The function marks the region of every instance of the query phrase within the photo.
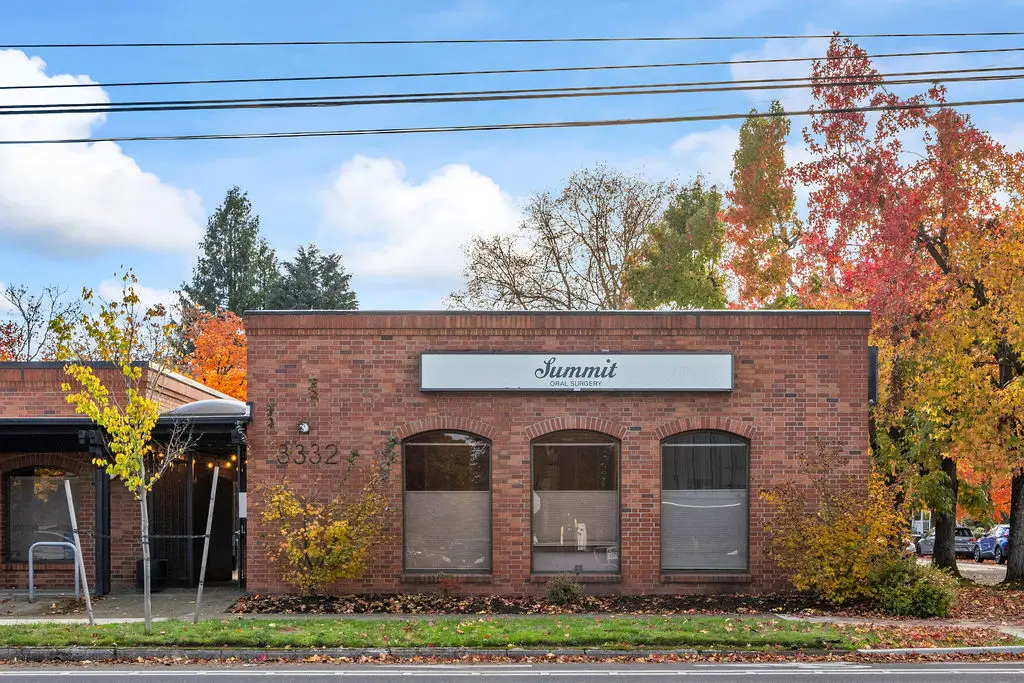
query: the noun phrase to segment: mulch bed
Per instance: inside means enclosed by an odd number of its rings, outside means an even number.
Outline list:
[[[385,593],[379,594],[332,596],[311,596],[268,594],[249,594],[239,599],[229,611],[236,613],[261,614],[554,614],[589,613],[678,614],[793,613],[802,614],[837,613],[836,609],[822,603],[807,595],[795,594],[761,595],[693,595],[587,596],[577,605],[557,606],[532,596],[506,596]],[[866,613],[867,606],[844,608],[843,613]]]
[[[659,614],[779,614],[890,617],[880,614],[866,603],[837,607],[823,603],[806,594],[745,595],[741,594],[715,595],[678,595],[602,596],[588,595],[577,605],[555,606],[533,596],[514,596],[383,593],[375,594],[332,596],[304,596],[289,594],[250,594],[242,597],[230,608],[230,612],[244,614],[491,614],[496,615],[598,613]],[[1003,624],[1024,624],[1024,590],[962,585],[950,618],[959,620]]]

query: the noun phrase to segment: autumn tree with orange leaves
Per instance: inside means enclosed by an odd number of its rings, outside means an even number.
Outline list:
[[[21,346],[21,338],[20,331],[15,323],[9,321],[0,323],[0,362],[15,360],[15,350]]]
[[[198,310],[189,324],[186,337],[192,350],[185,360],[187,373],[193,378],[209,387],[243,401],[246,397],[246,374],[247,370],[246,339],[242,318],[231,312],[222,310],[215,314]]]
[[[1024,440],[1024,323],[1020,273],[1024,271],[1023,157],[1007,151],[961,113],[944,106],[945,90],[937,85],[918,95],[903,98],[887,87],[861,47],[837,35],[812,71],[815,113],[803,135],[811,159],[780,171],[786,143],[782,125],[748,120],[748,149],[765,148],[767,153],[737,154],[729,220],[733,270],[744,305],[762,305],[788,296],[804,307],[870,308],[873,318],[872,339],[881,352],[880,402],[874,411],[873,447],[897,453],[922,475],[919,490],[936,510],[935,564],[956,569],[953,545],[959,462],[983,473],[1013,472],[1009,581],[1024,579],[1024,481],[1022,447]],[[789,189],[798,185],[810,189],[805,220],[792,218]],[[767,187],[767,192],[749,192],[749,187]]]
[[[733,157],[732,188],[725,194],[728,205],[722,215],[730,241],[728,267],[736,277],[739,305],[772,308],[790,307],[797,302],[794,262],[794,252],[802,235],[802,223],[797,214],[793,172],[786,164],[785,149],[791,126],[778,101],[773,101],[766,116],[757,116],[746,119],[740,130],[738,147]]]

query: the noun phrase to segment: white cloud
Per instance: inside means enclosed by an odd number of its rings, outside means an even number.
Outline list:
[[[0,318],[1,318],[14,312],[14,308],[4,296],[0,295]],[[7,285],[2,281],[0,281],[0,292],[4,291]]]
[[[445,165],[418,185],[406,180],[404,166],[397,160],[356,156],[341,166],[337,178],[325,196],[324,213],[319,239],[324,246],[341,250],[354,273],[360,276],[450,277],[461,275],[464,263],[462,246],[476,235],[510,231],[518,224],[519,214],[512,200],[494,180],[461,164]]]
[[[160,250],[193,250],[200,236],[201,204],[196,193],[166,185],[155,175],[145,172],[113,142],[71,145],[0,146],[0,232],[29,241],[37,248],[56,250],[81,248],[134,247]],[[0,140],[33,139],[58,139],[86,137],[106,119],[102,113],[85,114],[7,115],[0,117]],[[0,81],[5,85],[94,84],[87,76],[47,75],[45,62],[15,50],[0,51]],[[109,96],[99,87],[0,91],[0,105],[10,105],[109,102]]]
[[[146,309],[158,304],[162,304],[169,308],[177,302],[178,296],[173,290],[152,288],[136,283],[133,287],[140,300],[139,305],[142,310]],[[101,282],[96,291],[97,296],[106,301],[120,300],[123,295],[123,283],[119,280],[110,279]]]
[[[671,157],[683,171],[684,180],[699,173],[708,181],[721,187],[728,185],[733,164],[733,156],[738,144],[738,129],[724,125],[713,130],[690,133],[674,142],[670,148]]]

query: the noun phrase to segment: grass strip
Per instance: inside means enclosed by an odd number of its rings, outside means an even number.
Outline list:
[[[260,648],[359,647],[436,647],[609,648],[798,649],[811,648],[854,649],[855,641],[841,628],[808,622],[745,618],[699,617],[694,618],[613,616],[605,617],[561,616],[503,619],[483,616],[474,618],[445,617],[404,619],[290,619],[258,620],[241,618],[203,621],[196,625],[189,622],[171,621],[154,623],[152,634],[145,634],[142,623],[98,625],[48,623],[0,627],[0,646],[38,646],[42,647],[99,646],[255,647]]]

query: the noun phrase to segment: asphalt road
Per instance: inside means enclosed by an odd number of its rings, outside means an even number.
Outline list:
[[[793,677],[810,679],[823,683],[843,683],[855,681],[911,681],[929,683],[948,683],[974,680],[995,683],[1002,681],[1024,681],[1024,662],[1007,664],[938,663],[934,664],[874,665],[850,663],[792,664],[730,664],[718,663],[683,665],[602,665],[598,664],[558,665],[381,665],[336,667],[310,666],[201,667],[133,668],[101,667],[0,669],[0,682],[50,682],[61,679],[92,683],[123,681],[132,683],[207,680],[215,681],[291,683],[336,679],[358,683],[419,680],[435,683],[470,680],[482,683],[538,680],[547,683],[561,683],[627,679],[631,681],[710,680],[726,682],[735,681],[766,683],[792,682]]]

